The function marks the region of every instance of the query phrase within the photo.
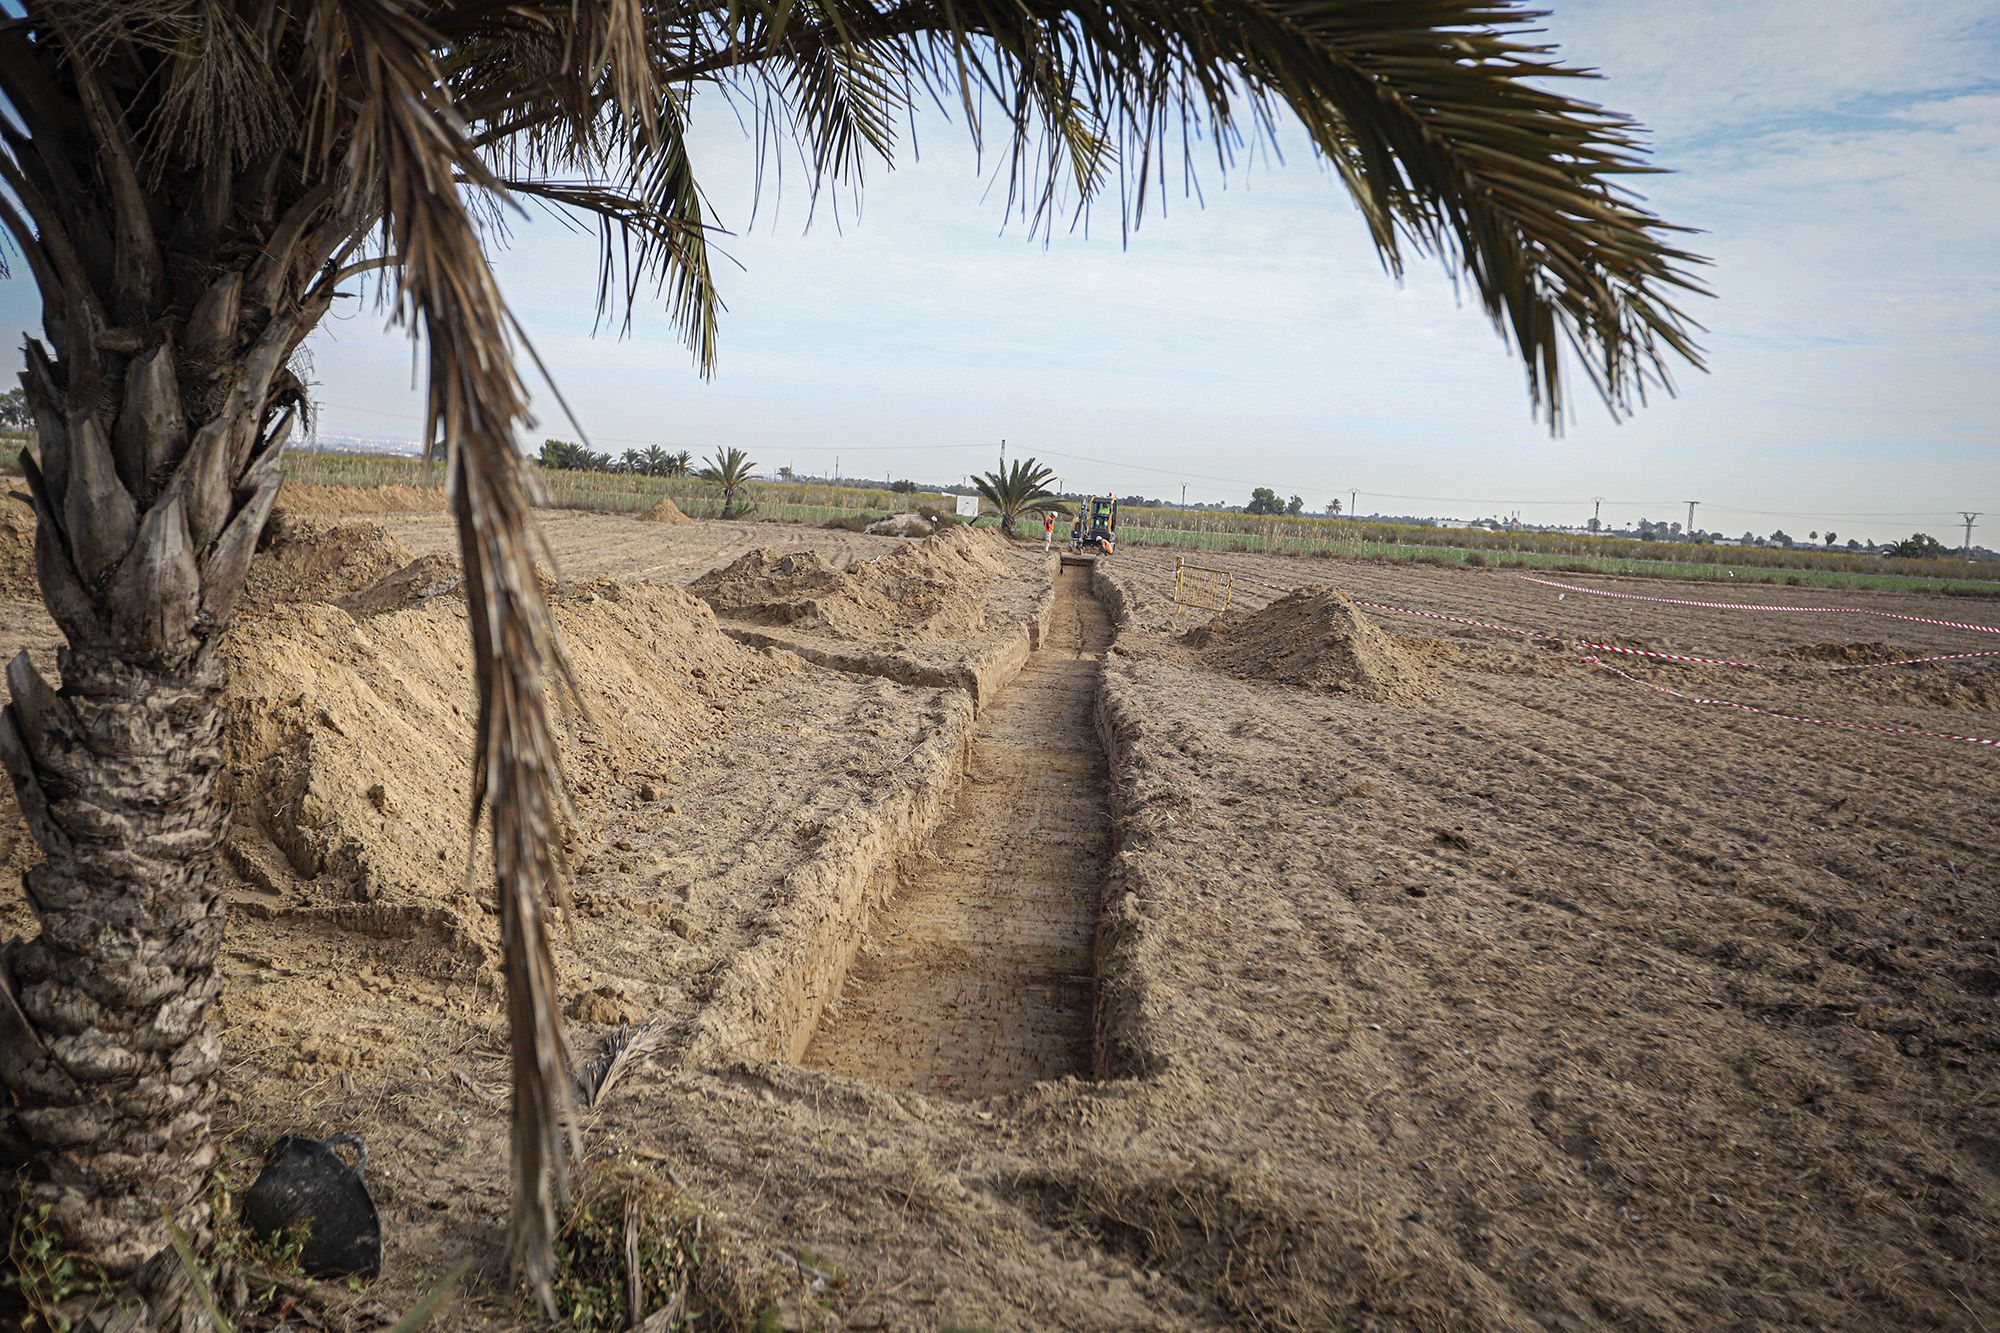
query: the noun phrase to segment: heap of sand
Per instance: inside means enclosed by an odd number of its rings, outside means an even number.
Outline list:
[[[1434,697],[1439,686],[1433,672],[1394,638],[1371,623],[1347,597],[1336,589],[1315,586],[1298,589],[1264,608],[1246,613],[1233,612],[1191,632],[1189,641],[1210,664],[1236,675],[1385,701],[1408,702]]]

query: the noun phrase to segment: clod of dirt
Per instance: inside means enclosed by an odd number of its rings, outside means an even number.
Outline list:
[[[658,503],[638,517],[639,521],[674,524],[689,524],[693,522],[676,504],[670,496],[662,496]]]
[[[876,521],[868,525],[864,530],[867,534],[909,538],[920,538],[930,536],[935,530],[932,521],[917,513],[900,513]]]
[[[1304,587],[1255,612],[1225,614],[1185,636],[1210,664],[1237,675],[1405,704],[1434,697],[1441,689],[1437,677],[1416,656],[1366,618],[1345,595],[1333,588]]]

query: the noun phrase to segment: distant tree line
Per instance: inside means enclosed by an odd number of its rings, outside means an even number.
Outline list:
[[[661,477],[687,477],[690,473],[693,456],[686,450],[671,453],[658,446],[627,450],[619,457],[595,451],[574,442],[550,438],[544,440],[536,459],[540,466],[553,470],[606,472]]]

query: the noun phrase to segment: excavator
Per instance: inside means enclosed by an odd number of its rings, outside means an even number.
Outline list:
[[[1060,556],[1062,565],[1092,566],[1100,556],[1109,556],[1114,552],[1118,501],[1115,495],[1090,496],[1084,503],[1072,524],[1067,548]]]

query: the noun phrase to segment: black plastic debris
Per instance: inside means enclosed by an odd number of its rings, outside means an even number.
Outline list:
[[[359,1136],[338,1133],[320,1142],[290,1135],[275,1142],[261,1174],[242,1198],[242,1218],[252,1233],[267,1242],[305,1222],[309,1231],[299,1261],[304,1271],[315,1277],[378,1276],[381,1258],[380,1218],[362,1177],[367,1155]],[[342,1146],[351,1147],[356,1157],[351,1164],[336,1150]]]

